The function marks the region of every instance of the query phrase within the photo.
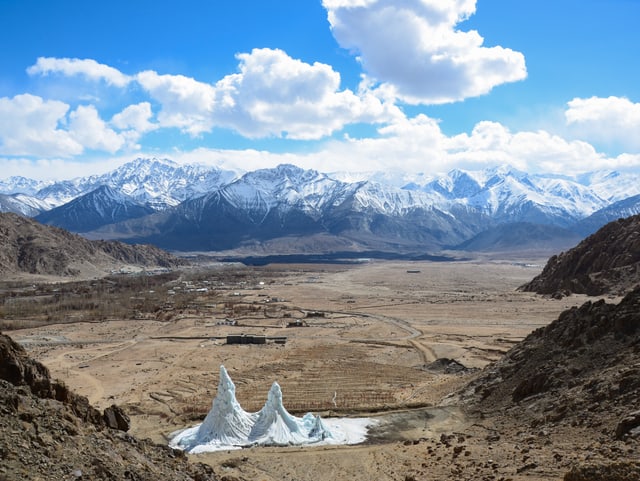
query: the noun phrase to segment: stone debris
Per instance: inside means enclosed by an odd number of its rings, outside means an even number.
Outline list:
[[[213,481],[218,479],[211,467],[200,463],[190,463],[181,451],[136,438],[125,432],[129,426],[128,416],[119,406],[111,406],[102,414],[90,405],[85,397],[74,394],[57,381],[52,381],[45,366],[29,358],[24,350],[7,336],[0,333],[0,459],[0,480],[67,480],[79,479],[155,481],[159,479],[182,481]]]

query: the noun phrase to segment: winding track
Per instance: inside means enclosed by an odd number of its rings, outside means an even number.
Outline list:
[[[102,382],[83,369],[81,366],[95,361],[113,354],[127,349],[138,343],[138,340],[132,339],[118,344],[108,351],[96,356],[77,362],[71,362],[66,359],[67,356],[78,353],[87,354],[87,349],[80,349],[62,352],[48,361],[49,364],[58,364],[63,369],[73,373],[85,381],[91,388],[90,393],[87,397],[92,405],[98,405],[99,401],[103,399],[105,391]]]

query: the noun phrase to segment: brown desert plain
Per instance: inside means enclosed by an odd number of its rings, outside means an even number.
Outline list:
[[[281,385],[286,409],[297,416],[309,411],[326,417],[371,417],[378,421],[365,443],[352,446],[282,447],[256,447],[189,456],[213,466],[220,480],[443,480],[448,479],[525,480],[561,479],[573,463],[607,456],[590,450],[591,439],[580,430],[562,429],[546,433],[508,418],[468,412],[455,393],[532,331],[553,321],[564,309],[584,303],[587,297],[575,295],[558,300],[516,290],[540,272],[546,259],[520,261],[399,262],[366,260],[352,265],[306,264],[247,267],[239,264],[213,265],[184,271],[160,285],[142,286],[125,297],[147,307],[124,319],[104,312],[99,320],[73,312],[62,322],[25,320],[8,333],[74,391],[87,397],[100,410],[115,403],[123,407],[131,419],[131,434],[166,444],[171,433],[202,421],[216,393],[220,365],[224,365],[235,383],[238,400],[246,411],[259,411],[274,380]],[[265,335],[265,344],[227,344],[227,334]],[[455,360],[460,364],[433,363],[442,358]]]

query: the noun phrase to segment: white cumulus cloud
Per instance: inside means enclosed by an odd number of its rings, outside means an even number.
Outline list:
[[[126,144],[131,146],[145,133],[158,128],[175,128],[193,137],[210,132],[217,127],[233,130],[248,138],[278,137],[301,140],[314,140],[329,136],[350,124],[359,123],[385,124],[405,116],[394,103],[394,97],[380,88],[374,89],[365,76],[357,91],[341,88],[341,75],[329,65],[318,62],[311,64],[291,57],[282,50],[262,48],[237,55],[239,71],[225,76],[214,83],[203,82],[185,75],[162,74],[149,69],[128,77],[114,68],[89,59],[41,58],[28,71],[31,75],[57,73],[67,76],[79,75],[93,81],[103,80],[112,85],[123,87],[135,81],[152,102],[142,101],[126,108],[112,117],[110,124],[127,139]],[[84,133],[80,136],[88,141],[87,146],[101,145],[110,153],[118,144],[117,138],[95,120],[100,116],[94,115],[92,126],[96,128],[95,138]],[[103,138],[102,142],[94,142],[98,138]]]
[[[103,80],[108,84],[118,87],[124,87],[131,81],[131,77],[124,74],[115,68],[98,62],[92,59],[63,58],[45,57],[39,57],[34,65],[30,66],[26,72],[31,75],[47,75],[53,73],[58,73],[67,76],[73,76],[80,75],[94,81]]]
[[[69,156],[82,153],[83,147],[64,127],[66,120],[66,115],[70,107],[66,103],[53,100],[45,100],[38,96],[27,94],[21,94],[10,98],[4,97],[0,99],[0,153],[6,155],[29,155],[50,157],[57,156]]]
[[[121,149],[125,143],[125,138],[117,133],[112,129],[101,119],[95,107],[91,105],[87,106],[80,106],[75,110],[69,114],[69,134],[84,147],[89,149],[100,150],[113,153]]]
[[[625,147],[636,151],[640,150],[640,108],[640,103],[635,103],[626,98],[611,96],[606,98],[596,97],[586,98],[575,98],[569,102],[565,115],[567,123],[581,136],[598,141],[617,143]]]
[[[488,47],[483,46],[484,40],[477,31],[460,31],[456,26],[475,12],[476,0],[323,0],[334,37],[343,48],[356,52],[367,74],[383,84],[385,89],[391,89],[400,100],[413,104],[440,104],[486,94],[497,85],[524,79],[527,75],[524,56],[520,53],[500,46]]]
[[[151,122],[150,120],[153,116],[151,106],[149,102],[140,102],[142,103],[128,106],[119,113],[114,115],[111,120],[111,124],[121,130],[132,129],[138,132],[143,133],[151,131],[157,128],[157,125]]]
[[[292,58],[281,50],[264,48],[237,55],[240,62],[239,73],[226,76],[216,84],[217,102],[215,112],[216,123],[222,126],[231,126],[247,137],[281,136],[293,139],[316,139],[327,136],[351,123],[362,122],[386,122],[402,115],[396,107],[383,101],[365,89],[357,94],[348,89],[340,90],[340,75],[328,65],[317,62],[310,64]]]
[[[152,122],[153,114],[150,102],[142,102],[127,107],[112,117],[110,124],[120,130],[119,135],[126,139],[126,143],[129,149],[137,150],[142,147],[136,142],[146,133],[155,130],[159,128],[159,124]]]
[[[163,127],[176,127],[193,136],[210,131],[215,127],[232,129],[249,138],[272,137],[286,137],[292,139],[317,139],[329,135],[350,123],[361,122],[387,122],[402,115],[399,109],[389,102],[385,102],[366,89],[355,93],[350,90],[340,90],[340,75],[328,65],[320,63],[309,64],[292,58],[279,49],[255,49],[250,53],[238,54],[239,72],[225,76],[213,85],[180,75],[161,75],[153,71],[145,71],[136,75],[136,80],[162,108],[156,117]]]
[[[461,134],[450,138],[449,143],[450,162],[476,163],[480,165],[491,165],[506,163],[525,171],[555,173],[572,173],[583,172],[599,168],[608,168],[612,161],[598,151],[591,145],[582,141],[570,141],[543,130],[512,132],[505,126],[496,122],[484,121],[477,124],[470,134]]]
[[[69,105],[63,102],[52,100],[45,100],[40,97],[29,94],[21,94],[12,98],[0,97],[0,155],[33,156],[48,158],[61,157],[69,157],[82,154],[88,149],[99,150],[113,153],[121,149],[131,137],[128,132],[117,133],[101,119],[96,108],[91,105],[81,105],[72,111]]]
[[[136,74],[136,80],[149,94],[155,100],[161,104],[161,110],[157,116],[159,122],[162,127],[175,127],[193,136],[210,131],[213,126],[212,114],[215,102],[216,93],[213,86],[182,75],[159,74],[154,71],[144,71]]]

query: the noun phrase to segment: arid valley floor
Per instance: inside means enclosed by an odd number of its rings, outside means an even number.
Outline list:
[[[67,323],[21,325],[7,333],[24,346],[33,357],[47,365],[54,376],[102,409],[116,402],[132,417],[131,434],[165,444],[171,432],[198,423],[209,409],[216,392],[219,366],[224,364],[236,385],[238,401],[248,412],[260,409],[273,380],[281,384],[286,409],[297,414],[311,411],[324,416],[370,416],[380,420],[367,443],[355,446],[255,448],[192,456],[212,465],[222,480],[430,480],[463,479],[528,480],[561,479],[573,463],[589,459],[608,459],[611,453],[579,427],[550,430],[466,412],[454,394],[486,366],[535,329],[555,320],[563,309],[583,304],[585,297],[575,295],[557,300],[515,290],[540,272],[546,259],[526,261],[401,262],[371,261],[353,265],[274,265],[257,268],[229,265],[189,271],[164,285],[145,288],[129,295],[144,305],[145,297],[165,299],[163,303],[132,318],[76,319]],[[267,335],[265,345],[226,344],[227,334]],[[440,358],[454,359],[469,369],[457,373],[438,368],[431,363]],[[285,344],[268,339],[285,337]],[[620,442],[617,450],[631,449]]]

